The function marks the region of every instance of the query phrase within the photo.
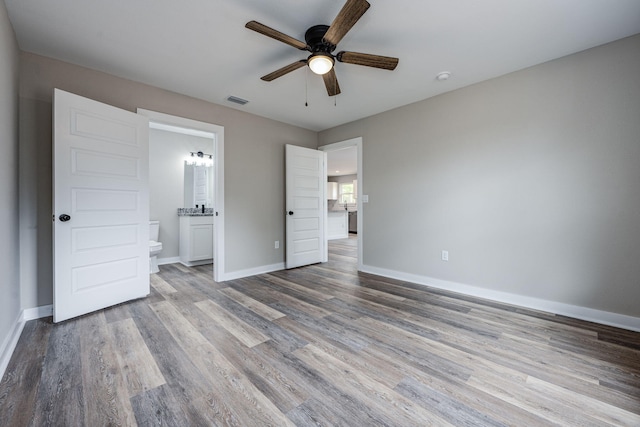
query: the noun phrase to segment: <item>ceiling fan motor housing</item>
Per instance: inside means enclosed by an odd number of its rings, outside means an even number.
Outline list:
[[[325,25],[316,25],[309,28],[305,33],[305,40],[310,49],[312,53],[316,53],[321,52],[329,54],[335,50],[336,46],[331,44],[324,41],[324,36],[329,28],[329,26]]]

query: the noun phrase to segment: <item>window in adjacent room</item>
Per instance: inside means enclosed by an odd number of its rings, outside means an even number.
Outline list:
[[[353,183],[340,183],[339,188],[339,192],[340,194],[339,199],[339,203],[343,203],[352,204],[356,202],[354,191],[354,187]]]

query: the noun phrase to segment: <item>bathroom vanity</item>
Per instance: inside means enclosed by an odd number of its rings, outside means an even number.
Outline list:
[[[181,263],[186,266],[194,266],[198,265],[209,264],[213,262],[213,208],[207,208],[203,214],[200,209],[178,209],[180,225],[179,254]]]

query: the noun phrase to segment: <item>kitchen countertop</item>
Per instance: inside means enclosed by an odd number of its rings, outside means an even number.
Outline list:
[[[205,208],[204,213],[202,212],[202,208],[178,208],[177,211],[178,216],[213,216],[214,212],[214,208]]]

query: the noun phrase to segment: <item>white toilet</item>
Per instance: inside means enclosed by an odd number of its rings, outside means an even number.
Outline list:
[[[162,250],[162,243],[158,241],[159,235],[159,221],[150,221],[149,226],[150,226],[149,235],[149,257],[150,274],[159,272],[159,269],[157,261],[157,256]]]

